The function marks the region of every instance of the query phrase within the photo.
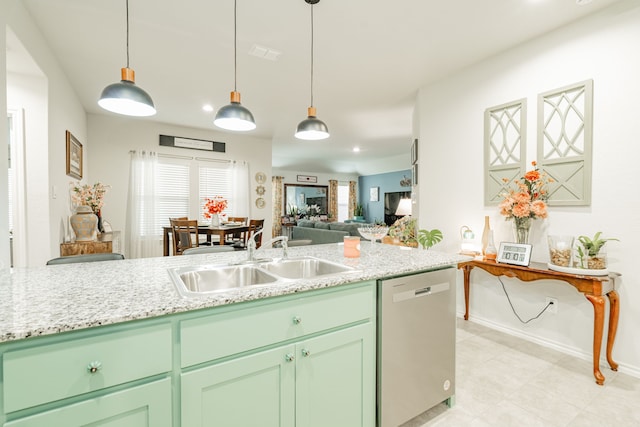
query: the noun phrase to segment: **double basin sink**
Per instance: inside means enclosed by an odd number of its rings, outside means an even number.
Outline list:
[[[308,279],[356,271],[350,267],[313,257],[300,257],[296,258],[251,262],[229,265],[213,265],[182,267],[169,269],[169,274],[179,293],[183,296],[192,296],[209,294],[236,289],[290,282],[297,279]]]

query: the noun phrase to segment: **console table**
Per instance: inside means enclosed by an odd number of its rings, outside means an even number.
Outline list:
[[[101,253],[107,253],[116,252],[120,252],[119,237],[120,231],[113,231],[115,232],[103,233],[97,234],[97,239],[92,241],[77,241],[65,242],[60,244],[60,256],[68,256]]]
[[[599,365],[604,324],[605,304],[605,295],[608,299],[610,309],[606,353],[607,360],[612,370],[617,371],[618,365],[612,358],[612,351],[616,335],[619,315],[619,298],[615,288],[615,280],[621,274],[611,272],[604,276],[592,276],[573,274],[554,271],[547,268],[546,264],[540,263],[531,263],[530,267],[525,267],[481,260],[474,260],[458,264],[458,268],[463,270],[464,276],[465,312],[464,319],[468,321],[469,313],[470,274],[474,268],[479,268],[495,276],[505,276],[515,278],[527,282],[539,280],[556,280],[563,281],[573,286],[589,300],[593,306],[594,310],[593,339],[593,373],[597,384],[603,385],[605,378],[600,370]]]

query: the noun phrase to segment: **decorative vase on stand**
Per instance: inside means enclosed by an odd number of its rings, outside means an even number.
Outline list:
[[[528,243],[529,241],[530,230],[532,225],[532,217],[526,217],[520,218],[515,216],[513,219],[513,227],[515,242],[518,243]]]
[[[211,226],[213,227],[217,227],[221,225],[220,219],[220,215],[218,214],[211,214]]]
[[[82,205],[77,208],[75,214],[71,215],[70,220],[71,226],[75,234],[75,241],[92,241],[97,239],[97,228],[98,218],[89,206]]]

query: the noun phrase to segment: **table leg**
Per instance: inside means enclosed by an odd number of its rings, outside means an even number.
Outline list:
[[[608,362],[610,366],[613,371],[618,371],[618,364],[612,360],[612,351],[616,336],[618,323],[619,313],[619,300],[617,292],[614,290],[607,294],[610,303],[609,324],[608,328],[607,345],[606,353]]]
[[[601,372],[599,367],[599,363],[602,340],[604,321],[604,296],[596,296],[587,294],[586,297],[592,304],[594,308],[594,326],[593,349],[593,372],[597,385],[603,385],[605,378]]]
[[[465,307],[465,311],[464,320],[468,320],[469,316],[469,303],[470,281],[470,274],[472,267],[468,266],[463,266],[464,284],[464,289]]]
[[[169,256],[169,234],[168,232],[164,232],[163,235],[163,255],[165,256]]]

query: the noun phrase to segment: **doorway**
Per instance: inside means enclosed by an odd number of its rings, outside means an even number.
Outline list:
[[[16,109],[7,109],[8,131],[9,131],[8,140],[9,147],[8,152],[8,218],[10,261],[10,267],[22,267],[26,265],[26,242],[25,219],[25,202],[24,197],[25,191],[24,168],[24,134],[23,130],[24,114],[22,110]]]

